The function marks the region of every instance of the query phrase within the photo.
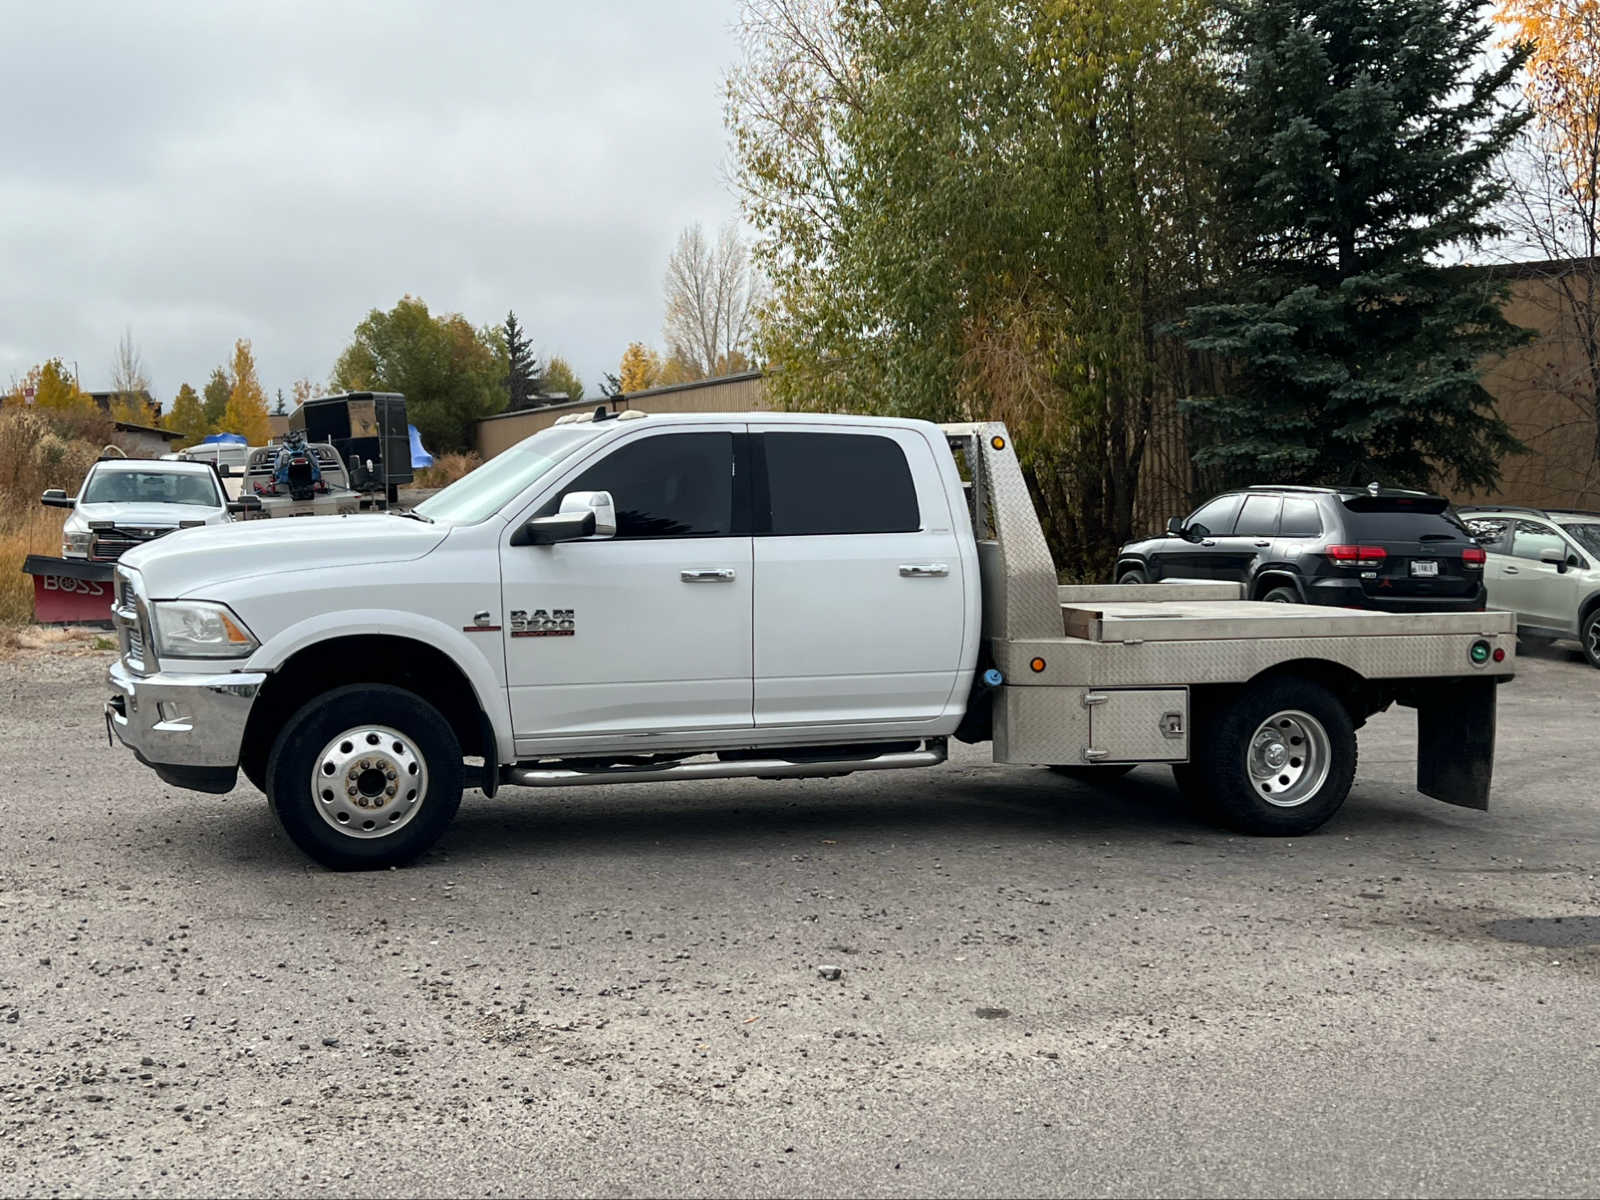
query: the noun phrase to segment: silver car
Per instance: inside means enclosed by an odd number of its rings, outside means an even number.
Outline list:
[[[1590,664],[1600,668],[1600,513],[1500,506],[1462,508],[1457,511],[1487,553],[1485,576],[1489,608],[1515,612],[1520,639],[1536,644],[1562,639],[1578,640]]]

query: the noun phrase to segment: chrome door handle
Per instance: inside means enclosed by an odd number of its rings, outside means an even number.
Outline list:
[[[720,582],[733,581],[737,575],[733,568],[698,568],[680,570],[680,579],[686,582]]]
[[[1264,539],[1258,539],[1253,542],[1254,547],[1263,548],[1270,546],[1271,544],[1270,540]]]
[[[898,569],[900,576],[911,578],[944,577],[949,575],[949,565],[944,563],[928,563],[926,564],[901,564]]]
[[[1200,544],[1204,547],[1214,547],[1217,543],[1213,540],[1209,539],[1204,539]]]

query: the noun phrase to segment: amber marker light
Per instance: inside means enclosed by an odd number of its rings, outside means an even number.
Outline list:
[[[1047,665],[1045,660],[1040,657],[1035,657],[1030,662],[1030,668],[1033,672],[1038,673],[1043,672]]]
[[[996,435],[991,440],[991,445],[996,450],[1003,450],[1006,444],[1004,437]]]

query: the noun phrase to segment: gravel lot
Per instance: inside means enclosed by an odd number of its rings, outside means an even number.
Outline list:
[[[1504,692],[1493,811],[1455,810],[1414,793],[1411,713],[1385,713],[1362,732],[1363,761],[1351,802],[1320,835],[1290,842],[1241,839],[1198,824],[1180,807],[1167,771],[1146,768],[1102,791],[1035,770],[994,767],[968,747],[946,769],[830,780],[471,794],[443,847],[414,869],[361,875],[323,873],[294,851],[248,784],[225,799],[175,791],[106,742],[99,712],[106,653],[58,647],[0,661],[0,1193],[11,1194],[1132,1194],[1595,1194],[1600,1188],[1600,969],[1599,674],[1561,650],[1530,660]]]

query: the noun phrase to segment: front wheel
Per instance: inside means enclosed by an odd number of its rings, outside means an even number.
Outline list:
[[[339,870],[385,867],[409,862],[433,846],[452,820],[461,802],[464,772],[460,744],[448,721],[431,705],[409,691],[387,685],[357,685],[334,690],[305,704],[285,725],[268,760],[265,783],[275,813],[293,842],[320,864]]]
[[[1597,608],[1583,620],[1580,639],[1585,657],[1591,666],[1600,668],[1600,608]]]
[[[1284,678],[1247,688],[1215,718],[1206,741],[1191,766],[1203,776],[1206,796],[1214,813],[1228,826],[1242,833],[1275,836],[1296,836],[1312,832],[1332,817],[1344,803],[1354,778],[1358,748],[1351,717],[1339,700],[1325,688],[1304,679]]]
[[[1118,573],[1117,583],[1121,585],[1144,584],[1149,582],[1147,575],[1142,569],[1130,568]]]

